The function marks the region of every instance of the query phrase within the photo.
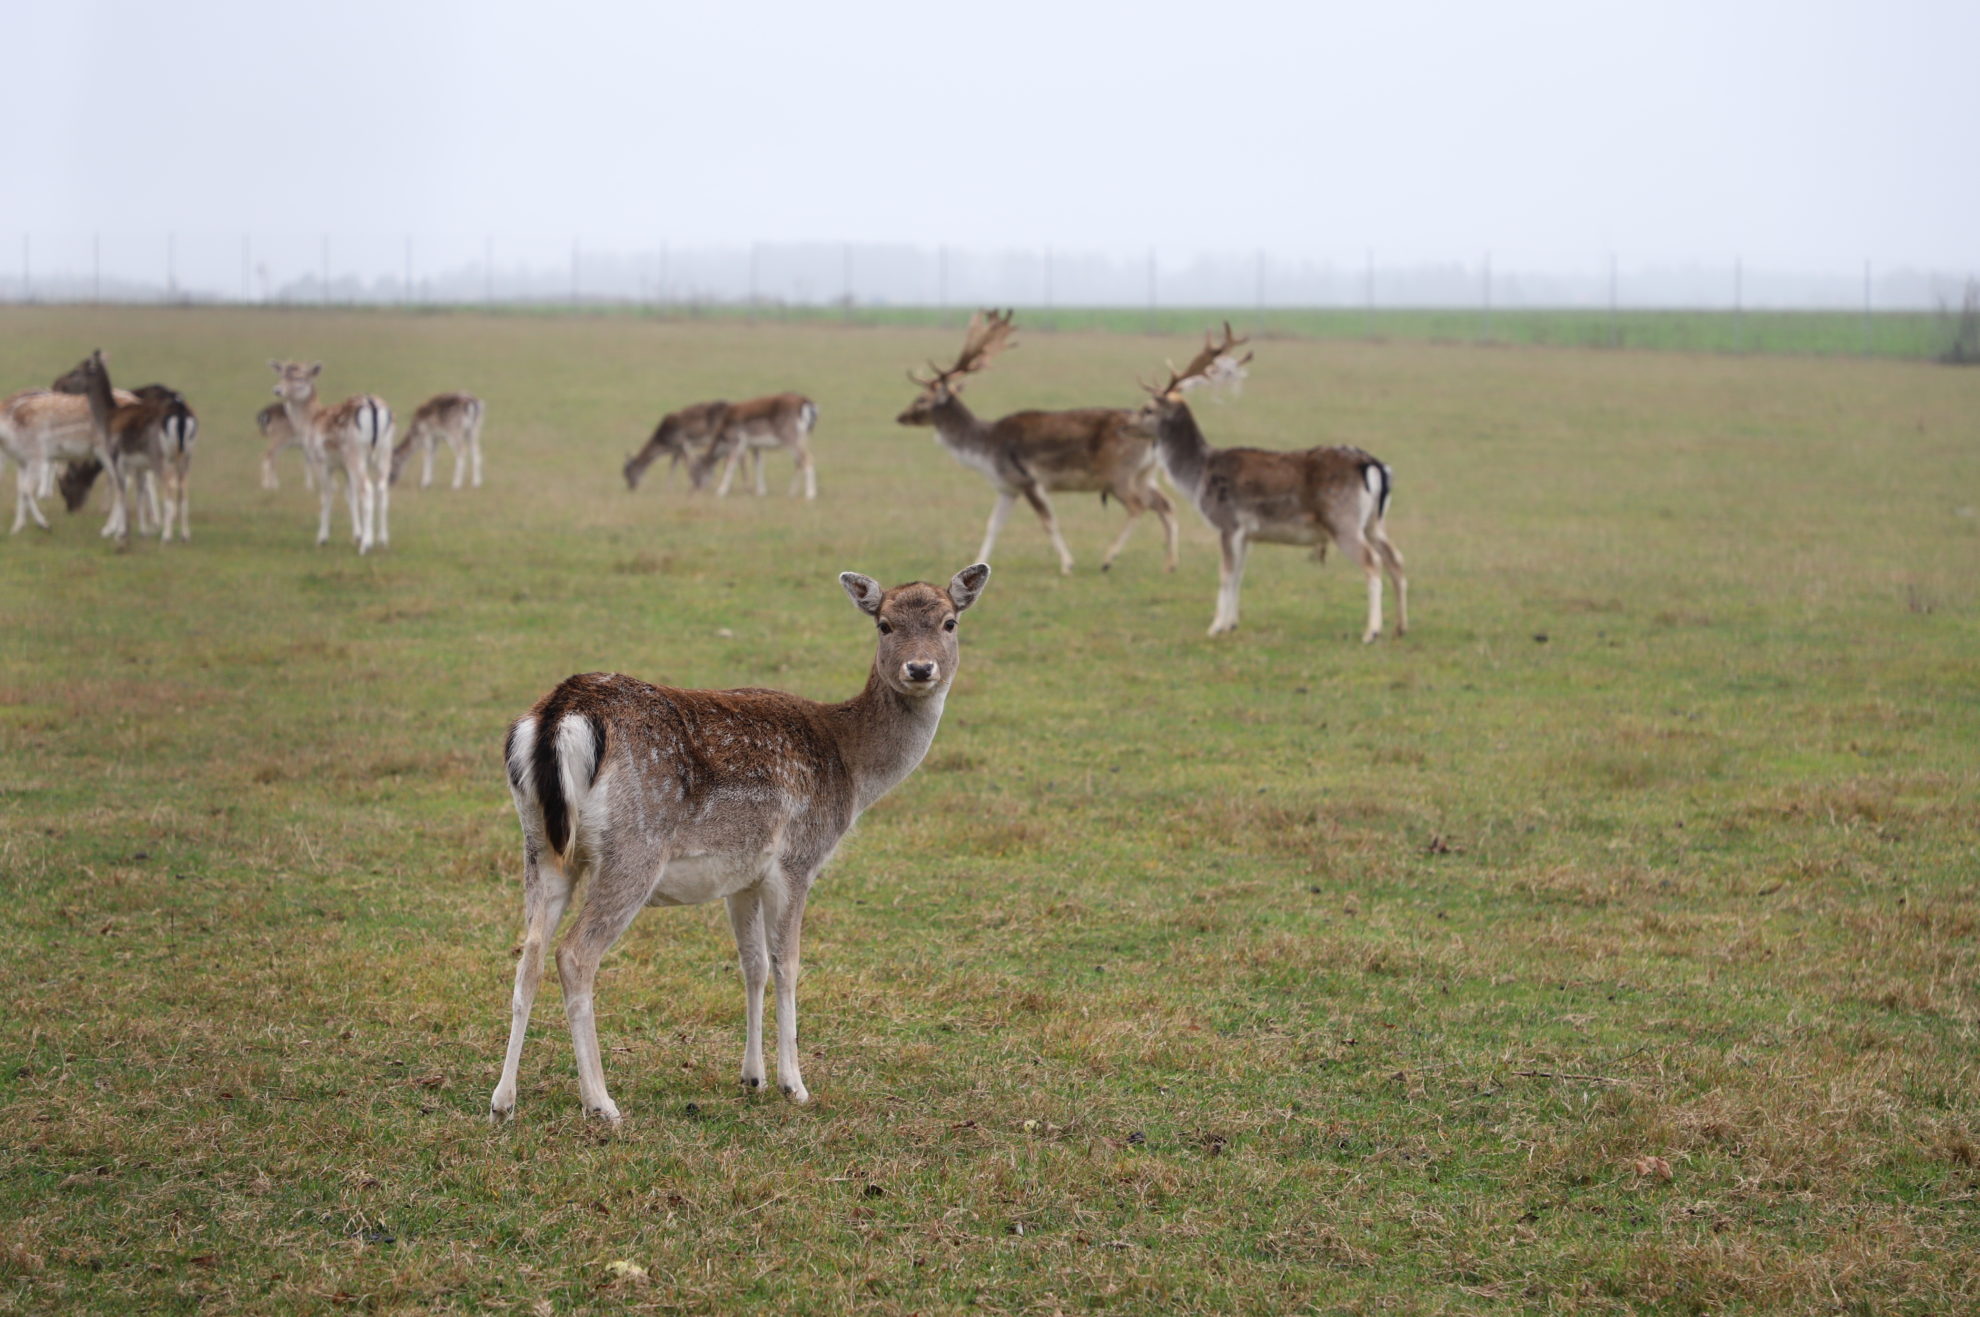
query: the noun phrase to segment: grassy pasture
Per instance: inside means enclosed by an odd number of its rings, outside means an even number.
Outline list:
[[[737,1093],[742,997],[720,908],[648,912],[605,964],[597,1004],[622,1133],[582,1121],[554,975],[539,999],[515,1124],[489,1129],[518,921],[519,842],[498,766],[503,724],[569,671],[606,668],[683,685],[771,684],[836,699],[861,683],[871,644],[835,573],[944,580],[976,551],[990,491],[895,415],[911,395],[900,369],[955,348],[948,329],[317,313],[0,309],[0,377],[38,384],[101,344],[121,383],[175,382],[202,412],[190,545],[110,553],[96,511],[0,543],[0,868],[11,937],[0,978],[0,1309],[706,1310],[774,1302],[808,1311],[1775,1310],[1932,1313],[1980,1305],[1980,901],[1980,375],[1915,364],[1349,342],[1265,342],[1242,400],[1199,404],[1213,442],[1364,445],[1397,469],[1393,534],[1415,583],[1411,636],[1362,648],[1359,574],[1266,545],[1253,554],[1239,633],[1209,642],[1215,546],[1190,511],[1180,572],[1164,575],[1152,519],[1107,577],[1093,570],[1119,510],[1060,500],[1079,573],[1060,579],[1036,524],[1012,516],[931,758],[850,837],[812,897],[801,1000],[811,1107]],[[312,547],[316,506],[291,455],[279,493],[259,489],[252,414],[269,396],[268,356],[323,358],[326,394],[377,390],[399,407],[462,386],[489,400],[487,488],[397,492],[389,552]],[[626,493],[616,468],[668,405],[792,386],[820,401],[818,502],[750,498],[690,499],[679,483]],[[1189,340],[1069,333],[1034,336],[971,389],[980,411],[1116,402]]]

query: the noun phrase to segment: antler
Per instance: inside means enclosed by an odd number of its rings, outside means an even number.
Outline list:
[[[974,313],[968,327],[964,345],[953,367],[937,373],[942,380],[982,370],[996,354],[1011,345],[1010,338],[1014,330],[1014,310],[1008,309],[1000,313],[993,309]]]
[[[1236,337],[1227,320],[1223,324],[1223,340],[1221,344],[1215,342],[1210,332],[1206,331],[1205,345],[1179,374],[1170,366],[1170,381],[1158,392],[1163,395],[1170,394],[1188,386],[1189,382],[1207,379],[1209,371],[1222,359],[1229,357],[1236,348],[1248,343],[1250,339]],[[1254,354],[1248,352],[1244,357],[1233,360],[1233,366],[1242,366],[1252,360]]]

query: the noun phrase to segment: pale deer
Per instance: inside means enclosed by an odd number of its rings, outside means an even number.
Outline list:
[[[54,383],[55,391],[87,398],[99,425],[106,429],[128,493],[136,508],[139,534],[160,533],[161,543],[170,542],[174,520],[178,520],[181,540],[190,540],[189,492],[190,464],[198,427],[197,416],[177,391],[156,383],[135,390],[135,402],[117,403],[121,390],[112,390],[106,365],[99,352]],[[69,464],[58,482],[66,508],[73,513],[83,507],[103,466],[96,457]],[[114,503],[101,535],[126,537],[127,502]],[[160,488],[165,498],[161,516]]]
[[[628,457],[622,469],[629,489],[635,489],[647,468],[662,455],[670,456],[669,475],[685,460],[689,462],[691,474],[697,457],[715,444],[729,405],[726,401],[711,401],[692,405],[664,415],[640,452]]]
[[[1184,398],[1189,387],[1242,367],[1233,351],[1248,340],[1234,337],[1227,322],[1221,344],[1206,335],[1205,346],[1180,374],[1171,369],[1168,383],[1150,390],[1152,400],[1137,413],[1137,425],[1154,440],[1164,469],[1174,486],[1193,502],[1221,540],[1220,586],[1210,636],[1234,630],[1238,623],[1238,599],[1250,542],[1310,545],[1321,560],[1330,539],[1363,568],[1367,579],[1368,609],[1363,642],[1372,642],[1382,633],[1382,576],[1386,573],[1396,594],[1397,635],[1407,631],[1407,587],[1402,558],[1387,538],[1384,522],[1394,485],[1389,466],[1355,447],[1322,447],[1290,452],[1209,446]]]
[[[44,388],[20,391],[0,402],[0,449],[17,465],[16,504],[12,533],[18,533],[30,518],[45,531],[50,527],[38,504],[54,491],[56,465],[97,459],[111,474],[116,499],[124,499],[123,483],[85,397]],[[118,405],[137,401],[136,396],[120,389],[112,395]]]
[[[714,493],[719,497],[726,496],[742,459],[746,456],[754,462],[754,488],[758,497],[766,494],[762,455],[777,448],[790,450],[795,463],[789,492],[795,496],[801,479],[806,500],[816,499],[815,462],[808,443],[818,417],[818,407],[809,399],[797,393],[782,393],[725,405],[712,445],[690,464],[690,477],[695,489],[703,488],[717,463],[722,465],[722,475]]]
[[[507,1051],[490,1110],[496,1121],[514,1113],[521,1052],[548,945],[578,885],[585,887],[582,909],[557,946],[556,959],[585,1112],[616,1124],[620,1116],[606,1089],[595,1025],[592,991],[601,959],[644,907],[726,901],[745,991],[746,1040],[740,1082],[750,1090],[764,1085],[763,992],[767,975],[775,976],[778,1079],[783,1092],[800,1104],[810,1099],[800,1072],[796,1012],[801,924],[809,892],[824,863],[860,814],[914,770],[932,744],[957,668],[957,617],[979,598],[991,571],[980,562],[956,573],[945,589],[918,582],[887,589],[858,572],[839,577],[856,606],[877,624],[877,647],[863,691],[844,703],[824,704],[770,689],[696,691],[657,687],[621,674],[594,673],[567,678],[510,727],[504,748],[509,784],[523,833],[524,930],[514,984]]]
[[[451,488],[459,491],[470,468],[472,487],[479,488],[482,483],[481,430],[486,409],[480,399],[468,393],[455,392],[436,395],[422,404],[414,413],[404,438],[393,451],[390,479],[396,483],[404,465],[416,448],[422,459],[420,488],[431,486],[436,440],[444,441],[453,453],[455,464]]]
[[[1057,554],[1063,575],[1072,572],[1073,560],[1058,526],[1048,492],[1095,492],[1116,498],[1127,512],[1127,522],[1102,559],[1101,569],[1109,570],[1143,512],[1152,509],[1164,527],[1167,570],[1176,568],[1179,532],[1172,504],[1155,483],[1156,463],[1150,439],[1135,426],[1131,409],[1022,410],[990,423],[978,419],[959,397],[967,376],[980,370],[1010,342],[1012,312],[973,315],[957,362],[945,370],[930,363],[932,378],[907,377],[923,391],[897,419],[901,425],[933,427],[937,440],[962,463],[987,477],[998,491],[978,557],[987,561],[1015,500],[1022,496],[1040,518]]]
[[[389,406],[375,395],[358,394],[333,407],[319,404],[315,382],[322,369],[321,362],[308,365],[271,359],[269,364],[279,377],[273,393],[282,400],[289,425],[301,438],[306,458],[319,485],[320,517],[317,545],[328,543],[335,475],[340,469],[345,478],[354,539],[360,554],[389,544],[390,467],[393,448],[394,420]]]
[[[289,448],[302,448],[302,437],[289,422],[285,405],[279,402],[263,407],[256,415],[257,429],[267,443],[262,460],[261,483],[264,489],[275,490],[281,487],[275,459]],[[314,472],[304,452],[304,475],[306,488],[313,490],[315,486]]]

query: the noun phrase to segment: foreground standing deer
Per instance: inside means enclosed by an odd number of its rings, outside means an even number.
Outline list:
[[[524,836],[524,932],[514,985],[509,1040],[490,1118],[512,1115],[516,1100],[519,1059],[547,947],[580,881],[586,888],[582,907],[556,955],[585,1112],[616,1124],[620,1114],[606,1091],[595,1025],[592,991],[601,959],[643,908],[726,900],[745,990],[746,1042],[740,1081],[751,1090],[765,1083],[762,1028],[765,975],[775,976],[779,1083],[793,1101],[809,1101],[798,1063],[796,1009],[801,923],[809,892],[821,868],[858,816],[916,768],[932,743],[957,666],[957,617],[980,597],[991,570],[981,562],[956,573],[945,590],[919,581],[885,590],[872,578],[848,571],[839,582],[877,626],[877,647],[865,688],[850,700],[829,706],[774,690],[691,691],[653,686],[625,675],[593,673],[564,680],[510,728],[504,749],[510,787]]]
[[[1235,630],[1238,622],[1238,598],[1250,542],[1311,545],[1322,560],[1330,539],[1366,572],[1369,605],[1363,643],[1374,641],[1382,632],[1382,576],[1386,571],[1396,595],[1398,636],[1407,629],[1406,585],[1402,558],[1386,537],[1384,520],[1392,492],[1391,468],[1357,447],[1319,447],[1295,452],[1209,447],[1184,399],[1185,390],[1242,366],[1232,353],[1247,340],[1236,338],[1226,322],[1222,344],[1206,335],[1205,346],[1181,373],[1173,372],[1137,416],[1137,424],[1154,439],[1164,469],[1177,489],[1192,501],[1219,536],[1222,551],[1218,600],[1209,635]]]
[[[354,538],[360,554],[389,543],[389,495],[394,423],[390,408],[376,395],[358,394],[333,407],[319,404],[315,382],[322,369],[321,362],[308,365],[271,359],[269,364],[279,377],[273,393],[282,401],[287,421],[300,440],[318,486],[320,501],[319,546],[328,542],[334,489],[333,475],[340,469],[345,477]]]
[[[1021,495],[1038,515],[1058,556],[1062,574],[1070,574],[1074,562],[1060,532],[1047,492],[1100,492],[1103,502],[1111,494],[1127,510],[1127,522],[1102,559],[1102,571],[1109,570],[1143,512],[1152,508],[1164,527],[1167,570],[1176,568],[1179,531],[1170,501],[1155,484],[1155,459],[1149,438],[1135,426],[1133,412],[1122,408],[1013,412],[992,424],[979,420],[960,399],[967,376],[980,370],[1010,342],[1012,312],[973,315],[957,363],[945,370],[930,363],[932,378],[907,377],[923,391],[896,420],[903,425],[934,427],[937,439],[961,462],[985,475],[998,491],[978,558],[987,561],[1015,500]]]
[[[390,478],[396,484],[403,466],[416,448],[422,457],[420,489],[431,486],[436,439],[445,442],[453,453],[455,466],[451,487],[459,491],[470,464],[472,487],[479,488],[482,483],[481,429],[486,410],[481,400],[472,394],[457,392],[434,395],[415,411],[405,437],[394,450]]]

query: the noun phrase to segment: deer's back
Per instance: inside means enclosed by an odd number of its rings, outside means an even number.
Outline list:
[[[852,822],[853,781],[827,728],[828,708],[789,693],[762,689],[703,691],[657,686],[620,673],[591,673],[568,678],[533,708],[535,745],[553,744],[557,726],[569,716],[587,718],[601,739],[593,790],[604,795],[599,844],[630,843],[657,835],[685,869],[699,856],[721,868],[723,856],[751,862],[795,846],[828,849]],[[543,781],[545,760],[539,748],[536,777]],[[614,828],[630,829],[639,835],[614,838]]]
[[[1121,409],[1091,408],[1054,411],[1032,410],[1009,414],[992,425],[991,441],[1049,489],[1078,491],[1106,488],[1152,474],[1154,456],[1151,442],[1130,429],[1131,413]]]

